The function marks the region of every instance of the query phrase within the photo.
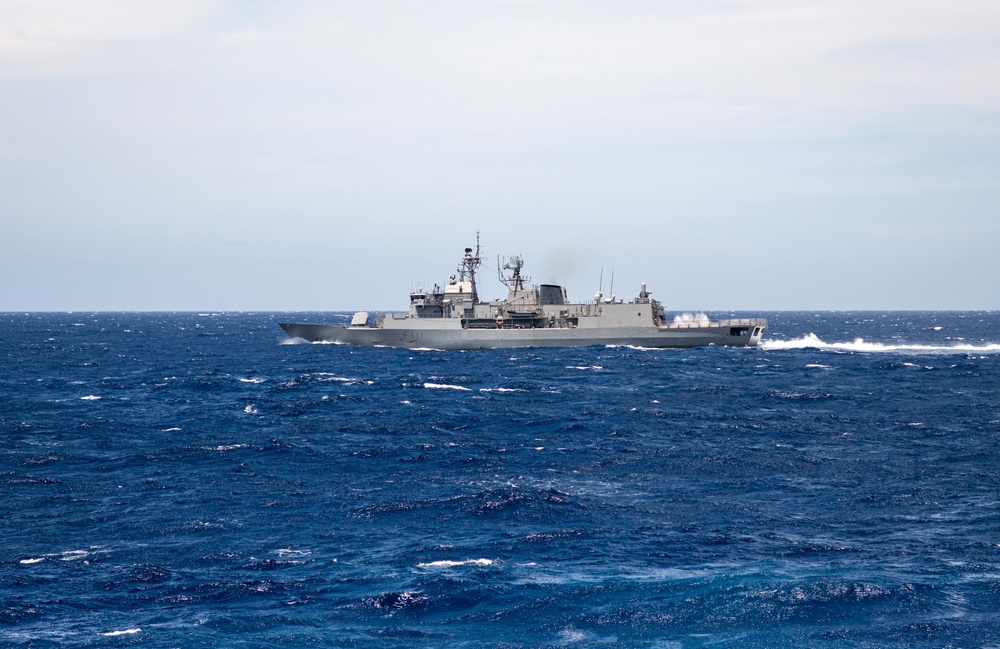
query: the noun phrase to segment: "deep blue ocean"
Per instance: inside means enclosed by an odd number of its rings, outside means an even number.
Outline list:
[[[0,647],[1000,647],[1000,312],[779,312],[766,314],[771,323],[762,348],[637,349],[625,347],[448,352],[294,343],[277,324],[320,314],[72,313],[0,314]]]

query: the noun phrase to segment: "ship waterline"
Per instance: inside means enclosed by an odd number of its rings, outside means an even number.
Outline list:
[[[570,303],[565,287],[549,284],[530,286],[521,274],[523,263],[518,256],[497,270],[501,281],[508,287],[507,298],[487,301],[479,301],[475,274],[481,262],[478,249],[467,248],[463,259],[445,287],[411,293],[409,310],[404,313],[388,313],[372,320],[367,312],[356,312],[349,325],[332,324],[280,323],[289,336],[313,342],[450,350],[532,347],[569,347],[599,345],[625,345],[656,348],[685,348],[710,345],[755,347],[768,326],[765,318],[742,318],[711,321],[706,318],[668,320],[662,304],[654,299],[643,283],[636,298],[626,301],[611,297],[604,299],[599,291],[590,302]]]

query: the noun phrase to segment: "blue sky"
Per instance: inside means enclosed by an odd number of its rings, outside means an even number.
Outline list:
[[[256,2],[0,1],[0,310],[336,310],[405,308],[409,290],[444,281],[479,230],[488,262],[480,284],[486,298],[502,294],[491,269],[497,255],[521,254],[534,281],[566,284],[572,299],[589,299],[613,267],[618,297],[633,297],[642,281],[671,309],[1000,309],[1000,3],[981,1],[626,1]]]

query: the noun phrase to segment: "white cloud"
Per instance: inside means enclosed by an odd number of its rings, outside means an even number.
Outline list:
[[[851,107],[881,107],[913,102],[932,104],[953,103],[993,109],[1000,108],[1000,84],[983,82],[996,71],[1000,49],[990,26],[1000,23],[1000,4],[965,2],[950,3],[850,2],[778,2],[731,3],[702,11],[674,14],[652,10],[640,15],[625,11],[619,16],[571,14],[563,18],[514,18],[481,23],[450,40],[448,59],[469,67],[474,76],[512,85],[554,85],[564,90],[581,89],[592,95],[658,94],[682,97],[709,97],[717,101],[787,102],[793,105],[823,106],[838,110]]]
[[[257,30],[251,30],[249,31],[244,31],[225,33],[220,36],[220,40],[225,43],[252,44],[262,44],[285,43],[302,40],[303,36],[301,33],[280,33],[271,31]]]
[[[113,53],[115,44],[148,41],[165,41],[177,36],[181,31],[211,11],[212,3],[193,0],[173,0],[166,2],[151,0],[88,0],[84,2],[61,0],[8,0],[0,4],[0,77],[63,74],[83,69],[90,71],[94,63]]]

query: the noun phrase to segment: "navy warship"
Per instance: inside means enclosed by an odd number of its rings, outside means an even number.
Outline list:
[[[507,298],[480,302],[475,273],[482,263],[477,236],[477,249],[467,248],[456,270],[444,287],[436,285],[429,292],[421,289],[411,293],[409,309],[406,313],[389,313],[373,318],[365,311],[355,312],[349,324],[279,323],[289,336],[315,342],[447,350],[466,350],[498,348],[622,345],[656,348],[686,348],[707,345],[756,347],[769,323],[763,318],[710,320],[704,316],[679,315],[668,321],[662,304],[653,298],[643,282],[636,298],[625,301],[612,296],[605,299],[600,289],[590,302],[571,303],[563,286],[550,284],[530,285],[530,280],[522,276],[523,260],[516,255],[497,269],[500,281],[507,287]]]

